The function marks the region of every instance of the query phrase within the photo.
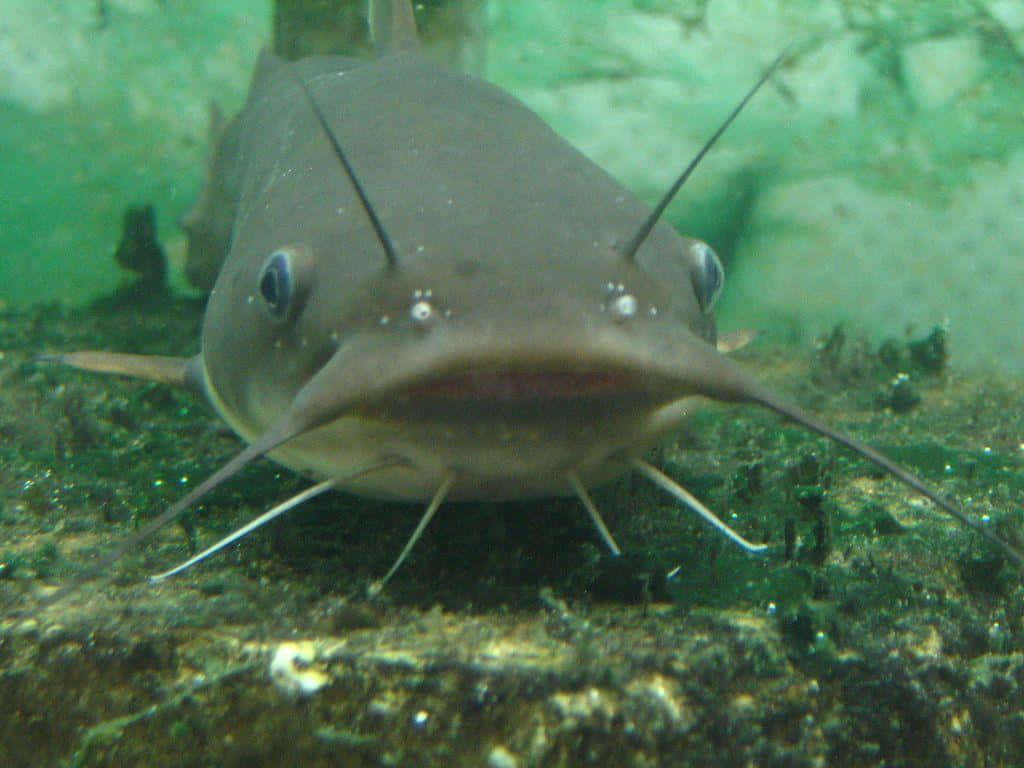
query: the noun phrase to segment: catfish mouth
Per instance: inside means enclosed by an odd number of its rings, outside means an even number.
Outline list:
[[[419,401],[498,402],[513,403],[517,402],[602,397],[619,397],[644,392],[644,377],[626,371],[596,370],[538,370],[502,368],[463,371],[428,378],[414,384],[400,394],[400,398]]]
[[[455,421],[476,420],[487,421],[495,417],[527,421],[551,419],[556,412],[563,419],[571,413],[588,420],[600,420],[603,414],[614,413],[616,417],[631,411],[641,412],[679,397],[669,392],[668,383],[652,375],[625,368],[581,367],[578,360],[571,366],[520,367],[505,365],[483,366],[430,373],[390,392],[369,406],[369,410],[393,419],[413,421],[432,420]]]

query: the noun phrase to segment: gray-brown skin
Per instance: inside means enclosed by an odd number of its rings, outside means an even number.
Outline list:
[[[588,485],[625,472],[627,458],[645,452],[678,418],[677,400],[714,385],[714,326],[706,293],[719,267],[707,247],[660,224],[632,263],[616,249],[645,219],[648,209],[509,94],[480,81],[440,71],[408,52],[365,64],[325,57],[290,65],[265,56],[240,121],[239,186],[234,242],[210,298],[203,330],[202,357],[207,390],[223,415],[249,442],[256,442],[282,415],[312,408],[299,422],[332,423],[281,446],[273,457],[310,475],[335,476],[398,456],[407,466],[371,473],[350,488],[372,496],[428,500],[448,469],[456,472],[454,498],[509,498],[571,493],[565,472],[576,469]],[[393,268],[297,81],[305,79],[395,245],[398,262]],[[290,255],[291,302],[276,317],[259,288],[274,252]],[[625,294],[637,302],[631,317],[615,304]]]

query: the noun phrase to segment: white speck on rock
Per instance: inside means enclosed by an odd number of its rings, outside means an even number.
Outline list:
[[[280,645],[275,652],[269,668],[271,678],[275,685],[286,694],[293,696],[309,696],[321,689],[329,682],[329,677],[311,666],[317,657],[312,643],[301,643],[285,642]]]
[[[487,759],[487,764],[488,768],[518,768],[520,763],[517,757],[506,748],[500,745],[494,747],[490,752]]]

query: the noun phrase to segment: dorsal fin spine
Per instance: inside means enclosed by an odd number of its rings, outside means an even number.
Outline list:
[[[416,49],[419,45],[419,41],[412,4],[407,0],[370,0],[369,21],[371,37],[378,53],[382,55],[403,50]]]

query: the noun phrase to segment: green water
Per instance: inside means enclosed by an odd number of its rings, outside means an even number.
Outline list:
[[[127,206],[147,202],[156,206],[160,235],[175,256],[182,247],[177,221],[188,210],[199,191],[208,144],[208,109],[214,99],[230,111],[240,106],[256,54],[269,32],[270,2],[226,2],[210,3],[108,2],[105,22],[91,3],[21,2],[5,0],[0,7],[6,21],[0,39],[5,71],[0,84],[0,150],[5,158],[0,190],[0,300],[11,307],[50,301],[79,305],[111,291],[122,278],[111,257],[119,239],[122,213]]]

